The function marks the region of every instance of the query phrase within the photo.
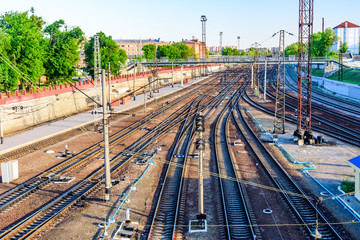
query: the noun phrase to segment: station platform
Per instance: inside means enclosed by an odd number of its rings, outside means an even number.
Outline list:
[[[64,132],[68,131],[72,129],[78,128],[89,123],[97,121],[102,118],[102,114],[93,115],[90,110],[70,117],[65,118],[35,127],[30,129],[26,129],[8,137],[4,137],[3,144],[0,144],[0,155],[5,153],[41,140],[43,140]],[[191,80],[190,83],[184,83],[181,87],[181,83],[177,83],[172,87],[171,85],[161,88],[158,93],[153,93],[153,98],[145,100],[149,102],[157,98],[168,95],[185,88],[189,87],[193,84],[203,80],[208,77],[199,77]],[[118,106],[113,107],[115,113],[120,113],[126,110],[140,106],[144,104],[144,94],[139,94],[135,96],[135,101],[131,96],[131,101],[126,104]],[[148,95],[150,94],[146,93]]]

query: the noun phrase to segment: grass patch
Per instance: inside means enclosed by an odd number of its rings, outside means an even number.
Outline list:
[[[341,182],[340,186],[343,191],[347,193],[354,192],[355,190],[355,182],[353,181],[345,180]]]
[[[323,77],[324,75],[324,69],[312,69],[312,75],[318,77]]]
[[[343,70],[343,82],[359,85],[360,85],[360,70],[357,69],[345,68]],[[329,79],[334,80],[338,80],[338,73],[336,73],[329,77]]]

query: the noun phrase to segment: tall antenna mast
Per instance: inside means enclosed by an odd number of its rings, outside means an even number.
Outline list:
[[[202,15],[200,21],[201,19],[202,25],[202,37],[203,55],[204,59],[206,56],[206,23],[207,19],[205,15]]]
[[[312,83],[312,50],[313,20],[313,7],[314,3],[313,0],[299,0],[299,35],[298,44],[299,48],[298,63],[298,95],[297,118],[297,128],[293,135],[301,141],[298,142],[300,145],[312,138],[311,127],[311,105]],[[305,130],[304,135],[304,140],[302,137],[302,130]]]
[[[219,33],[220,37],[220,53],[222,53],[222,40],[223,32],[221,32]]]
[[[285,37],[284,35],[285,31],[284,30],[280,30],[279,43],[279,51],[278,66],[276,90],[275,114],[274,120],[274,124],[273,133],[280,133],[284,134],[285,132],[285,77]]]

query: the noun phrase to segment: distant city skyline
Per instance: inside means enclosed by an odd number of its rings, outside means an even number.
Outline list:
[[[252,1],[226,0],[222,1],[208,0],[188,1],[190,0],[176,1],[155,0],[151,1],[140,0],[136,1],[107,0],[99,1],[94,0],[80,1],[17,0],[8,1],[0,0],[1,8],[0,14],[10,11],[27,11],[34,7],[36,15],[41,16],[48,24],[63,18],[68,26],[79,26],[85,33],[86,37],[93,36],[96,32],[103,31],[106,35],[110,35],[115,39],[138,39],[159,38],[163,41],[180,41],[184,39],[191,39],[193,36],[201,40],[201,24],[200,19],[201,15],[206,15],[207,19],[206,26],[206,32],[207,46],[219,46],[219,32],[223,32],[223,46],[238,46],[237,36],[241,36],[240,43],[240,49],[248,48],[257,41],[263,47],[276,47],[278,43],[278,36],[271,38],[273,34],[283,29],[294,34],[296,36],[286,36],[286,46],[297,41],[299,1],[279,0],[268,1],[264,0]],[[322,31],[322,18],[325,17],[325,28],[333,28],[346,20],[360,25],[360,19],[358,15],[360,4],[359,0],[347,0],[340,2],[333,0],[314,0],[314,32]]]

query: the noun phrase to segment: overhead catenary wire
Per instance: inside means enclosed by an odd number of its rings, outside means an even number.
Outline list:
[[[21,77],[28,83],[31,85],[29,86],[35,86],[35,84],[30,80],[28,76],[19,69],[1,52],[0,53],[0,58],[12,69]],[[59,106],[56,106],[55,101],[50,98],[46,99],[51,103],[52,103],[54,107],[61,111],[64,115],[65,116],[70,118],[70,122],[71,121],[73,122],[75,126],[78,126],[79,124],[71,119],[71,115],[66,112],[63,107]],[[82,126],[78,127],[85,133],[87,133],[90,137],[92,139],[96,142],[98,141],[89,133],[89,131]],[[48,97],[49,96],[45,93],[47,92],[41,92],[39,93],[43,95],[46,97]]]

